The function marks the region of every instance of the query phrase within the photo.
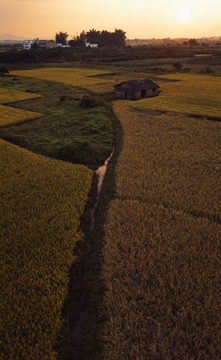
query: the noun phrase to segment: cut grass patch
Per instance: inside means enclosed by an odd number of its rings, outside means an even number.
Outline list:
[[[33,122],[25,123],[19,126],[13,126],[6,128],[0,129],[0,137],[15,144],[37,153],[70,162],[87,165],[92,168],[95,168],[102,164],[112,151],[115,137],[112,124],[112,118],[113,114],[111,108],[98,97],[88,96],[84,90],[75,89],[71,86],[59,83],[52,84],[51,82],[37,79],[18,78],[18,82],[6,78],[8,87],[25,89],[28,88],[43,94],[45,96],[38,99],[22,102],[18,102],[11,104],[14,108],[10,110],[9,115],[13,112],[21,114],[20,122],[24,122],[22,116],[24,109],[28,111],[34,111],[45,115],[44,119],[39,119]],[[10,123],[11,117],[7,116],[7,124]]]

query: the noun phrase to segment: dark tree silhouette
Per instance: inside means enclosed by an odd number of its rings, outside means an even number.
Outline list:
[[[66,41],[69,35],[68,36],[67,32],[63,32],[61,31],[58,33],[56,33],[56,43],[62,43],[60,44],[65,45],[66,43]]]
[[[115,29],[115,32],[109,32],[106,30],[98,31],[94,29],[88,31],[85,35],[86,41],[91,43],[98,44],[100,48],[101,47],[108,46],[115,46],[120,47],[125,45],[126,36],[126,32],[120,29]]]
[[[190,46],[197,46],[198,44],[196,40],[197,39],[190,39],[188,42]]]
[[[72,36],[72,40],[69,41],[69,45],[71,45],[73,47],[81,47],[85,46],[86,36],[84,29],[80,34],[81,35]]]

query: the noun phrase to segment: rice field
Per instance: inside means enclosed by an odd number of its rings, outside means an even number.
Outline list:
[[[12,102],[25,100],[38,98],[43,96],[42,95],[27,93],[29,92],[22,92],[9,89],[1,88],[0,89],[0,127],[18,123],[37,118],[44,116],[44,114],[36,113],[29,111],[24,110],[22,109],[18,109],[6,106],[3,106],[3,104],[8,104]]]
[[[10,72],[11,75],[28,77],[47,80],[62,82],[74,86],[85,87],[89,85],[101,84],[109,81],[106,79],[99,78],[100,75],[107,75],[110,73],[107,71],[88,69],[82,69],[60,68],[46,68],[44,69],[25,70],[15,71]]]
[[[117,101],[114,105],[114,110],[123,128],[123,147],[117,162],[115,171],[116,191],[116,198],[110,205],[106,229],[102,277],[106,288],[103,311],[106,320],[103,331],[104,348],[102,356],[104,360],[117,359],[163,359],[167,360],[200,359],[216,360],[220,359],[221,335],[221,318],[219,310],[221,306],[221,287],[220,282],[221,270],[221,196],[220,173],[221,169],[220,152],[221,126],[219,122],[201,120],[178,114],[164,114],[140,109],[128,108],[128,102]]]
[[[92,171],[81,165],[75,165],[37,155],[4,141],[0,139],[1,159],[1,234],[0,241],[1,273],[0,277],[1,287],[1,315],[2,319],[0,331],[1,345],[1,359],[28,359],[32,360],[55,359],[56,355],[53,350],[54,344],[61,326],[61,313],[68,286],[68,275],[71,264],[75,261],[74,252],[75,244],[82,236],[78,231],[79,224],[86,202],[92,179]]]
[[[16,91],[11,89],[4,88],[0,88],[0,104],[7,104],[12,102],[33,99],[42,97],[42,95],[29,93],[27,92]]]
[[[21,109],[14,108],[2,105],[0,105],[0,127],[2,126],[6,126],[23,122],[41,117],[45,116],[43,115],[45,114],[37,113]]]
[[[106,242],[103,255],[105,260],[103,271],[103,277],[106,287],[104,310],[106,322],[103,333],[104,347],[102,358],[106,360],[142,359],[149,360],[174,360],[193,359],[216,360],[220,359],[221,330],[221,320],[220,311],[221,303],[220,272],[221,256],[221,226],[203,218],[194,218],[184,213],[162,207],[150,206],[142,201],[129,199],[123,200],[117,199],[112,202],[109,211],[106,232]]]
[[[130,198],[174,208],[186,212],[205,216],[215,220],[221,220],[221,185],[220,181],[221,163],[220,156],[221,122],[199,120],[185,116],[168,114],[156,115],[133,111],[126,107],[120,102],[115,102],[114,107],[115,113],[122,123],[124,132],[124,150],[120,156],[116,169],[117,197],[124,199]]]
[[[159,97],[144,99],[132,103],[127,101],[127,104],[136,108],[160,110],[161,111],[171,111],[179,113],[184,113],[197,116],[203,116],[211,118],[221,118],[221,114],[220,110],[221,106],[221,94],[220,90],[221,86],[221,78],[219,77],[200,75],[175,74],[160,76],[159,79],[170,79],[175,81],[160,84],[160,93]]]

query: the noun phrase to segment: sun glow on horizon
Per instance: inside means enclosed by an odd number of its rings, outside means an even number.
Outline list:
[[[192,16],[192,12],[190,8],[191,7],[184,6],[186,7],[182,7],[179,12],[179,21],[183,23],[186,23],[190,21]]]

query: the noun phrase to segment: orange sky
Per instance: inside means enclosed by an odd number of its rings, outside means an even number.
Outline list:
[[[159,0],[155,1],[151,0],[139,0],[135,1],[127,0],[38,0],[0,0],[0,35],[8,33],[30,39],[38,38],[43,39],[53,39],[56,32],[62,31],[67,32],[70,36],[75,35],[83,30],[87,31],[90,29],[114,31],[115,28],[124,30],[128,39],[138,38],[191,37],[197,38],[204,36],[221,36],[221,0]]]

